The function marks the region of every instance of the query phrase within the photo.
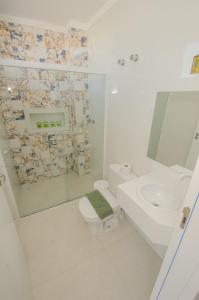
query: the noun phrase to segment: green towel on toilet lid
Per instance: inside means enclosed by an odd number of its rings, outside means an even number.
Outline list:
[[[95,210],[100,219],[102,219],[102,220],[107,217],[113,214],[113,210],[109,203],[107,201],[103,196],[98,190],[94,190],[93,192],[87,194],[86,196]]]

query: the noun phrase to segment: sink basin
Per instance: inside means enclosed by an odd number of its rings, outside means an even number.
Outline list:
[[[179,207],[179,203],[178,202],[173,195],[171,190],[170,190],[165,186],[162,184],[146,184],[139,186],[137,189],[138,194],[139,198],[149,204],[152,208],[164,211],[170,211],[175,210]]]

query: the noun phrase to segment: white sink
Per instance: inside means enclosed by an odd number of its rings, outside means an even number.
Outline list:
[[[138,195],[140,199],[148,203],[152,208],[163,211],[171,211],[175,210],[179,207],[179,203],[175,197],[174,196],[171,190],[162,184],[150,183],[152,184],[147,183],[149,184],[144,184],[140,186],[138,186],[137,191]]]

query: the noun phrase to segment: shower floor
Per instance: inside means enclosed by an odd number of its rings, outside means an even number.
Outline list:
[[[34,183],[27,183],[20,186],[19,194],[18,199],[18,207],[20,216],[26,216],[49,208],[74,199],[78,198],[92,190],[94,181],[96,180],[96,176],[91,173],[83,176],[79,176],[76,174],[66,174],[61,176],[50,178],[41,178],[38,182]]]

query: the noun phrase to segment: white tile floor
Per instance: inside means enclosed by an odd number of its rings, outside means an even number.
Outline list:
[[[73,201],[21,219],[18,225],[21,238],[24,245],[29,267],[33,290],[34,300],[148,300],[151,291],[159,270],[161,262],[159,258],[132,226],[125,218],[121,225],[115,229],[98,237],[93,237],[88,229],[87,225],[81,217],[78,210],[78,201]]]
[[[27,183],[20,186],[18,198],[18,206],[21,216],[26,216],[39,211],[52,207],[61,203],[75,199],[93,190],[93,184],[96,179],[94,172],[86,175],[80,176],[74,173],[70,174],[65,174],[60,176],[49,178],[39,178],[38,182],[32,183]]]

